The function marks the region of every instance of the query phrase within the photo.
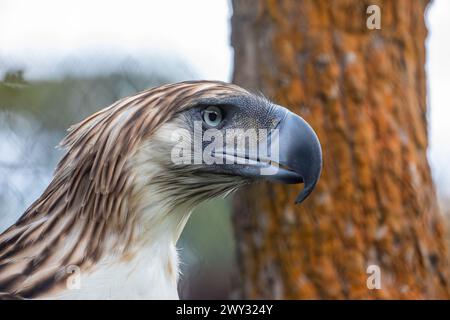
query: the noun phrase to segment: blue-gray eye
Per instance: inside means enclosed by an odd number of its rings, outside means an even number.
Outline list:
[[[222,110],[218,107],[214,106],[210,106],[206,108],[205,108],[203,112],[203,120],[207,126],[214,128],[218,126],[222,121]]]

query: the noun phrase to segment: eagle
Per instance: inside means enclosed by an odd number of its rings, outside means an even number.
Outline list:
[[[215,81],[188,81],[155,87],[117,101],[69,128],[69,132],[60,144],[65,153],[55,169],[53,179],[42,194],[15,223],[0,235],[0,297],[22,299],[178,299],[177,284],[179,276],[179,262],[176,243],[192,211],[199,203],[215,197],[225,196],[242,186],[259,181],[267,181],[305,185],[295,201],[300,203],[311,193],[319,178],[322,166],[321,146],[316,134],[309,124],[299,116],[265,98],[233,84]],[[217,135],[236,130],[235,141],[243,138],[242,134],[250,129],[266,132],[272,153],[253,153],[254,143],[245,143],[236,148],[212,146],[205,137],[194,147],[204,153],[208,149],[217,161],[187,161],[195,157],[192,146],[197,137],[214,129]],[[174,161],[183,152],[182,161]]]

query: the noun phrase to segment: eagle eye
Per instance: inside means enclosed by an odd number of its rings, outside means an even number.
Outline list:
[[[209,127],[214,128],[218,127],[222,121],[223,117],[223,113],[221,109],[219,107],[215,106],[209,106],[203,110],[203,120],[205,124]]]

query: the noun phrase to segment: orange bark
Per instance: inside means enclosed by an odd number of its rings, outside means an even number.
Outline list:
[[[300,187],[264,184],[239,193],[236,199],[234,221],[242,282],[242,295],[250,298],[450,298],[448,253],[445,241],[445,228],[439,212],[426,154],[428,144],[426,114],[425,50],[424,43],[427,32],[423,15],[428,1],[370,1],[348,0],[334,1],[282,0],[246,1],[234,0],[233,4],[232,41],[235,51],[234,82],[247,88],[260,90],[279,104],[286,106],[306,119],[317,132],[323,148],[324,166],[321,180],[310,198],[298,207],[293,204]],[[376,3],[381,9],[381,30],[369,30],[366,26],[366,7]],[[370,265],[379,265],[381,272],[381,290],[368,289],[366,268]]]

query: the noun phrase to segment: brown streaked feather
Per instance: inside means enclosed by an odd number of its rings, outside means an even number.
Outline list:
[[[132,157],[141,141],[150,137],[160,126],[177,112],[195,104],[199,98],[249,94],[239,87],[221,82],[207,81],[192,81],[153,88],[120,100],[71,127],[68,134],[59,145],[67,152],[58,164],[52,181],[42,194],[25,212],[16,223],[0,235],[0,292],[7,292],[0,297],[14,297],[33,298],[49,292],[62,289],[67,276],[65,268],[71,265],[90,268],[110,250],[120,250],[121,254],[126,255],[132,242],[135,218],[130,198],[133,188],[133,178],[128,160]]]
[[[0,300],[26,300],[26,299],[18,295],[15,295],[7,293],[0,293]]]

